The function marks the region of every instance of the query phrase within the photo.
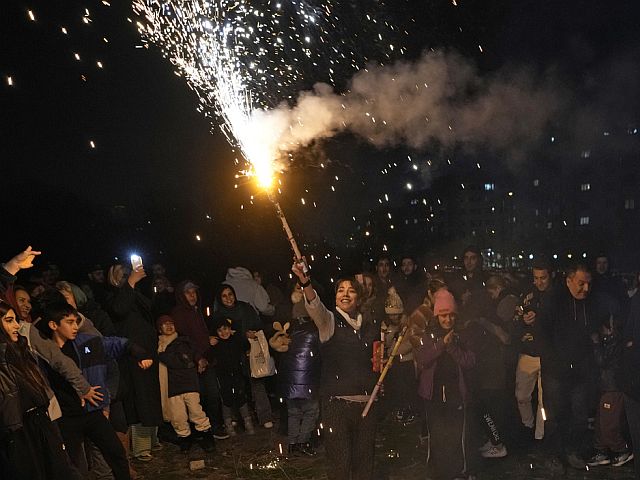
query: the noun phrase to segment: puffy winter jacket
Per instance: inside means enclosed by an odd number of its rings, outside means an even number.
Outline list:
[[[316,396],[320,378],[320,343],[318,330],[313,321],[308,316],[293,320],[289,334],[291,341],[287,352],[283,353],[280,360],[278,375],[280,382],[280,390],[283,397],[289,399],[310,399]]]

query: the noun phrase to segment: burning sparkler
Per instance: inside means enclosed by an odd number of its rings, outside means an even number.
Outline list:
[[[144,39],[155,43],[177,68],[176,74],[183,76],[199,97],[201,110],[210,117],[211,113],[223,121],[220,127],[231,145],[238,148],[250,165],[244,173],[256,177],[261,188],[270,188],[276,172],[285,165],[286,153],[300,146],[283,144],[284,135],[291,127],[289,118],[266,114],[269,108],[296,98],[299,91],[309,89],[316,81],[335,86],[337,81],[348,78],[374,56],[380,62],[404,51],[401,47],[397,53],[387,39],[388,34],[397,28],[384,18],[384,3],[363,1],[361,7],[352,10],[336,1],[313,2],[301,0],[294,1],[254,2],[247,0],[224,1],[200,0],[185,1],[171,0],[133,0],[133,9],[140,16],[137,26]],[[352,27],[355,21],[361,29],[355,32]],[[362,11],[377,12],[363,15]]]
[[[304,125],[290,125],[291,120],[285,116],[269,114],[267,107],[297,97],[297,90],[311,87],[302,68],[309,61],[314,68],[312,83],[321,81],[334,85],[336,76],[348,69],[348,76],[363,65],[368,57],[360,55],[346,33],[349,24],[339,21],[337,2],[331,1],[320,2],[316,5],[302,0],[283,3],[255,4],[248,0],[224,1],[196,0],[189,1],[159,0],[133,0],[134,11],[144,20],[137,23],[141,35],[156,44],[177,68],[177,74],[185,76],[189,85],[199,96],[202,111],[209,115],[210,109],[223,121],[220,127],[231,145],[239,148],[250,166],[243,174],[256,178],[259,186],[267,191],[269,199],[273,202],[297,261],[306,266],[281,206],[271,190],[275,174],[284,164],[287,153],[301,145],[282,143],[289,129]],[[382,42],[384,37],[380,32],[382,28],[395,29],[383,19],[379,24],[374,16],[367,14],[366,18],[378,33],[377,38]],[[380,12],[380,3],[376,2],[376,11]],[[318,72],[328,72],[324,79]]]

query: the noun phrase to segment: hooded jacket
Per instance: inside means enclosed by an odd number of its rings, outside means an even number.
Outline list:
[[[596,297],[590,294],[585,300],[576,300],[571,294],[567,286],[558,289],[544,306],[539,319],[541,347],[541,361],[543,373],[548,372],[559,377],[569,377],[585,383],[592,375],[596,368],[592,348],[591,334],[599,330],[603,317],[606,313],[599,304]]]
[[[209,334],[213,336],[218,335],[214,327],[220,318],[226,318],[232,320],[232,329],[239,333],[244,339],[246,331],[251,330],[257,331],[265,329],[256,311],[247,303],[238,299],[234,287],[228,284],[222,284],[216,295],[216,303],[217,307],[212,319],[208,324],[209,330]],[[221,299],[222,292],[226,288],[230,288],[236,297],[236,303],[231,307],[224,306]]]
[[[275,308],[270,302],[269,296],[265,289],[254,280],[250,271],[243,267],[228,268],[226,276],[225,283],[233,287],[237,300],[247,303],[253,307],[258,313],[269,316],[273,316],[275,312]]]
[[[197,365],[194,358],[194,352],[189,339],[183,336],[178,336],[166,346],[165,350],[158,353],[159,360],[166,365],[168,381],[168,397],[172,397],[181,394],[199,391],[199,385],[197,373]]]
[[[197,297],[197,302],[195,306],[191,306],[186,299],[184,292],[184,287],[189,283],[193,283],[189,280],[185,280],[177,285],[175,290],[176,304],[170,315],[174,322],[176,330],[180,336],[184,336],[188,338],[193,348],[196,363],[202,358],[208,358],[210,353],[209,332],[202,312],[200,295],[198,290]]]

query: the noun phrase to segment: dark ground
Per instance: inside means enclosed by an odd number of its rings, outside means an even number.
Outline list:
[[[181,454],[176,446],[163,441],[164,449],[154,452],[154,460],[148,463],[133,462],[140,479],[167,480],[197,478],[220,479],[281,479],[285,480],[326,479],[324,450],[320,446],[318,456],[314,458],[297,456],[290,458],[279,454],[279,445],[286,451],[287,437],[278,434],[276,426],[270,430],[259,427],[255,436],[247,436],[239,428],[237,437],[217,442],[217,452],[208,456],[195,444],[188,455]],[[508,456],[502,459],[486,459],[477,477],[481,480],[523,479],[536,480],[562,478],[573,480],[633,480],[633,461],[617,468],[606,466],[593,468],[589,471],[570,470],[566,476],[554,475],[545,463],[546,456],[541,453],[539,446],[531,445],[527,448],[510,448]],[[376,480],[426,480],[426,447],[420,445],[418,434],[420,429],[418,423],[407,426],[388,420],[380,425],[376,451]],[[190,460],[205,459],[205,469],[191,471],[189,467]]]

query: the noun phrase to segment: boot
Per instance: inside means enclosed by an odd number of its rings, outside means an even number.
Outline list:
[[[250,435],[254,435],[255,434],[255,430],[253,424],[252,418],[249,416],[243,418],[246,433]]]
[[[236,432],[231,418],[229,418],[224,420],[225,424],[226,433],[230,436],[236,436]]]
[[[123,446],[129,466],[129,471],[131,479],[134,480],[137,478],[137,471],[133,469],[131,465],[130,458],[130,441],[128,431],[127,433],[119,432],[115,432],[118,438]]]
[[[178,445],[180,449],[181,453],[186,453],[190,450],[192,442],[192,439],[190,434],[189,436],[183,437],[178,437],[177,442],[178,440]]]
[[[215,451],[215,442],[213,434],[212,429],[206,430],[208,431],[201,432],[201,436],[199,440],[200,445],[203,450],[208,453],[211,453]]]

